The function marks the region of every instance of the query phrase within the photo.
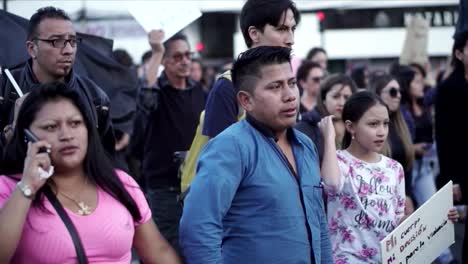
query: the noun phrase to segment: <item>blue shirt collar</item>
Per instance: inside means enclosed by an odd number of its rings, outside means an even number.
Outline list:
[[[253,127],[266,137],[271,138],[277,143],[278,139],[275,135],[273,131],[270,127],[256,119],[254,117],[247,113],[246,116],[246,121]],[[287,131],[287,138],[293,142],[295,143],[299,143],[300,145],[300,142],[297,137],[296,132],[293,128],[288,128]]]

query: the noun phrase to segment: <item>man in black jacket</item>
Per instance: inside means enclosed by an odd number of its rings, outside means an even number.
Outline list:
[[[452,65],[455,69],[446,80],[438,86],[435,108],[435,131],[440,169],[440,175],[438,179],[439,184],[444,184],[450,180],[454,182],[454,200],[463,204],[468,204],[468,176],[465,164],[468,159],[468,141],[466,137],[468,134],[468,115],[463,106],[466,105],[466,101],[468,97],[468,8],[465,1],[461,1],[460,6],[460,15],[454,38],[454,43],[452,57]],[[464,249],[468,249],[468,228],[465,227]],[[463,250],[463,263],[468,263],[468,250]]]
[[[152,48],[153,52],[148,69],[144,87],[157,93],[157,102],[150,107],[142,100],[139,106],[147,111],[147,116],[144,124],[137,123],[137,126],[144,126],[140,144],[137,156],[141,158],[141,171],[153,217],[161,233],[171,244],[174,248],[178,249],[178,227],[182,209],[178,199],[180,192],[180,180],[178,176],[179,164],[175,158],[175,152],[182,152],[188,150],[194,137],[201,112],[205,105],[205,95],[201,85],[190,78],[191,53],[189,44],[185,34],[176,34],[162,44],[161,40],[163,35],[162,31],[152,31],[149,35],[149,42]],[[164,64],[164,70],[157,79],[159,63]],[[144,96],[146,101],[151,96]]]
[[[110,154],[114,154],[115,141],[109,113],[109,100],[106,94],[91,80],[76,75],[72,70],[78,45],[80,41],[75,32],[69,16],[62,10],[52,7],[40,8],[31,18],[29,25],[26,45],[30,58],[23,67],[13,70],[12,74],[23,93],[27,94],[36,84],[60,81],[66,83],[69,88],[74,90],[86,99],[89,107],[85,110],[93,119],[99,131],[103,145]],[[0,146],[1,151],[11,136],[15,125],[16,114],[24,98],[20,98],[8,77],[4,73],[0,78],[0,128],[2,132]]]

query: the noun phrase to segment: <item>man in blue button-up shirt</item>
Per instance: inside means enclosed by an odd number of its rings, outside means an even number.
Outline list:
[[[246,119],[231,126],[209,142],[200,155],[196,177],[186,200],[182,218],[180,224],[180,244],[187,263],[241,263],[332,263],[332,255],[323,203],[317,151],[309,138],[293,128],[298,111],[299,95],[290,63],[290,49],[279,47],[258,47],[247,51],[240,56],[233,68],[233,83],[238,90],[237,99],[247,113]]]

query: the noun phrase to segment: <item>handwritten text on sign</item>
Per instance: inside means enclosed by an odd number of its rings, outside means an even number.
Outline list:
[[[454,243],[454,226],[447,216],[449,209],[453,207],[453,199],[452,182],[449,182],[393,231],[381,242],[382,262],[386,264],[430,263],[445,249]]]

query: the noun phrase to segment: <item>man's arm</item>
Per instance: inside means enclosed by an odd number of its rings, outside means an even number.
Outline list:
[[[146,87],[152,87],[156,84],[158,77],[159,70],[165,50],[164,45],[161,43],[164,38],[164,31],[160,30],[151,30],[148,35],[148,39],[152,52],[152,54],[149,60],[145,66],[146,68],[145,77],[146,83]]]
[[[179,243],[187,263],[201,263],[205,264],[216,263],[222,263],[222,259],[221,246],[223,238],[223,219],[228,211],[234,198],[242,177],[242,157],[239,147],[236,142],[227,136],[220,138],[215,138],[206,145],[200,156],[198,167],[197,174],[191,186],[190,192],[185,200],[183,214],[180,222],[179,233]]]
[[[203,135],[213,138],[237,121],[238,109],[239,109],[236,97],[236,92],[231,81],[224,78],[220,78],[215,83],[208,97],[205,109],[205,116],[203,130]]]

